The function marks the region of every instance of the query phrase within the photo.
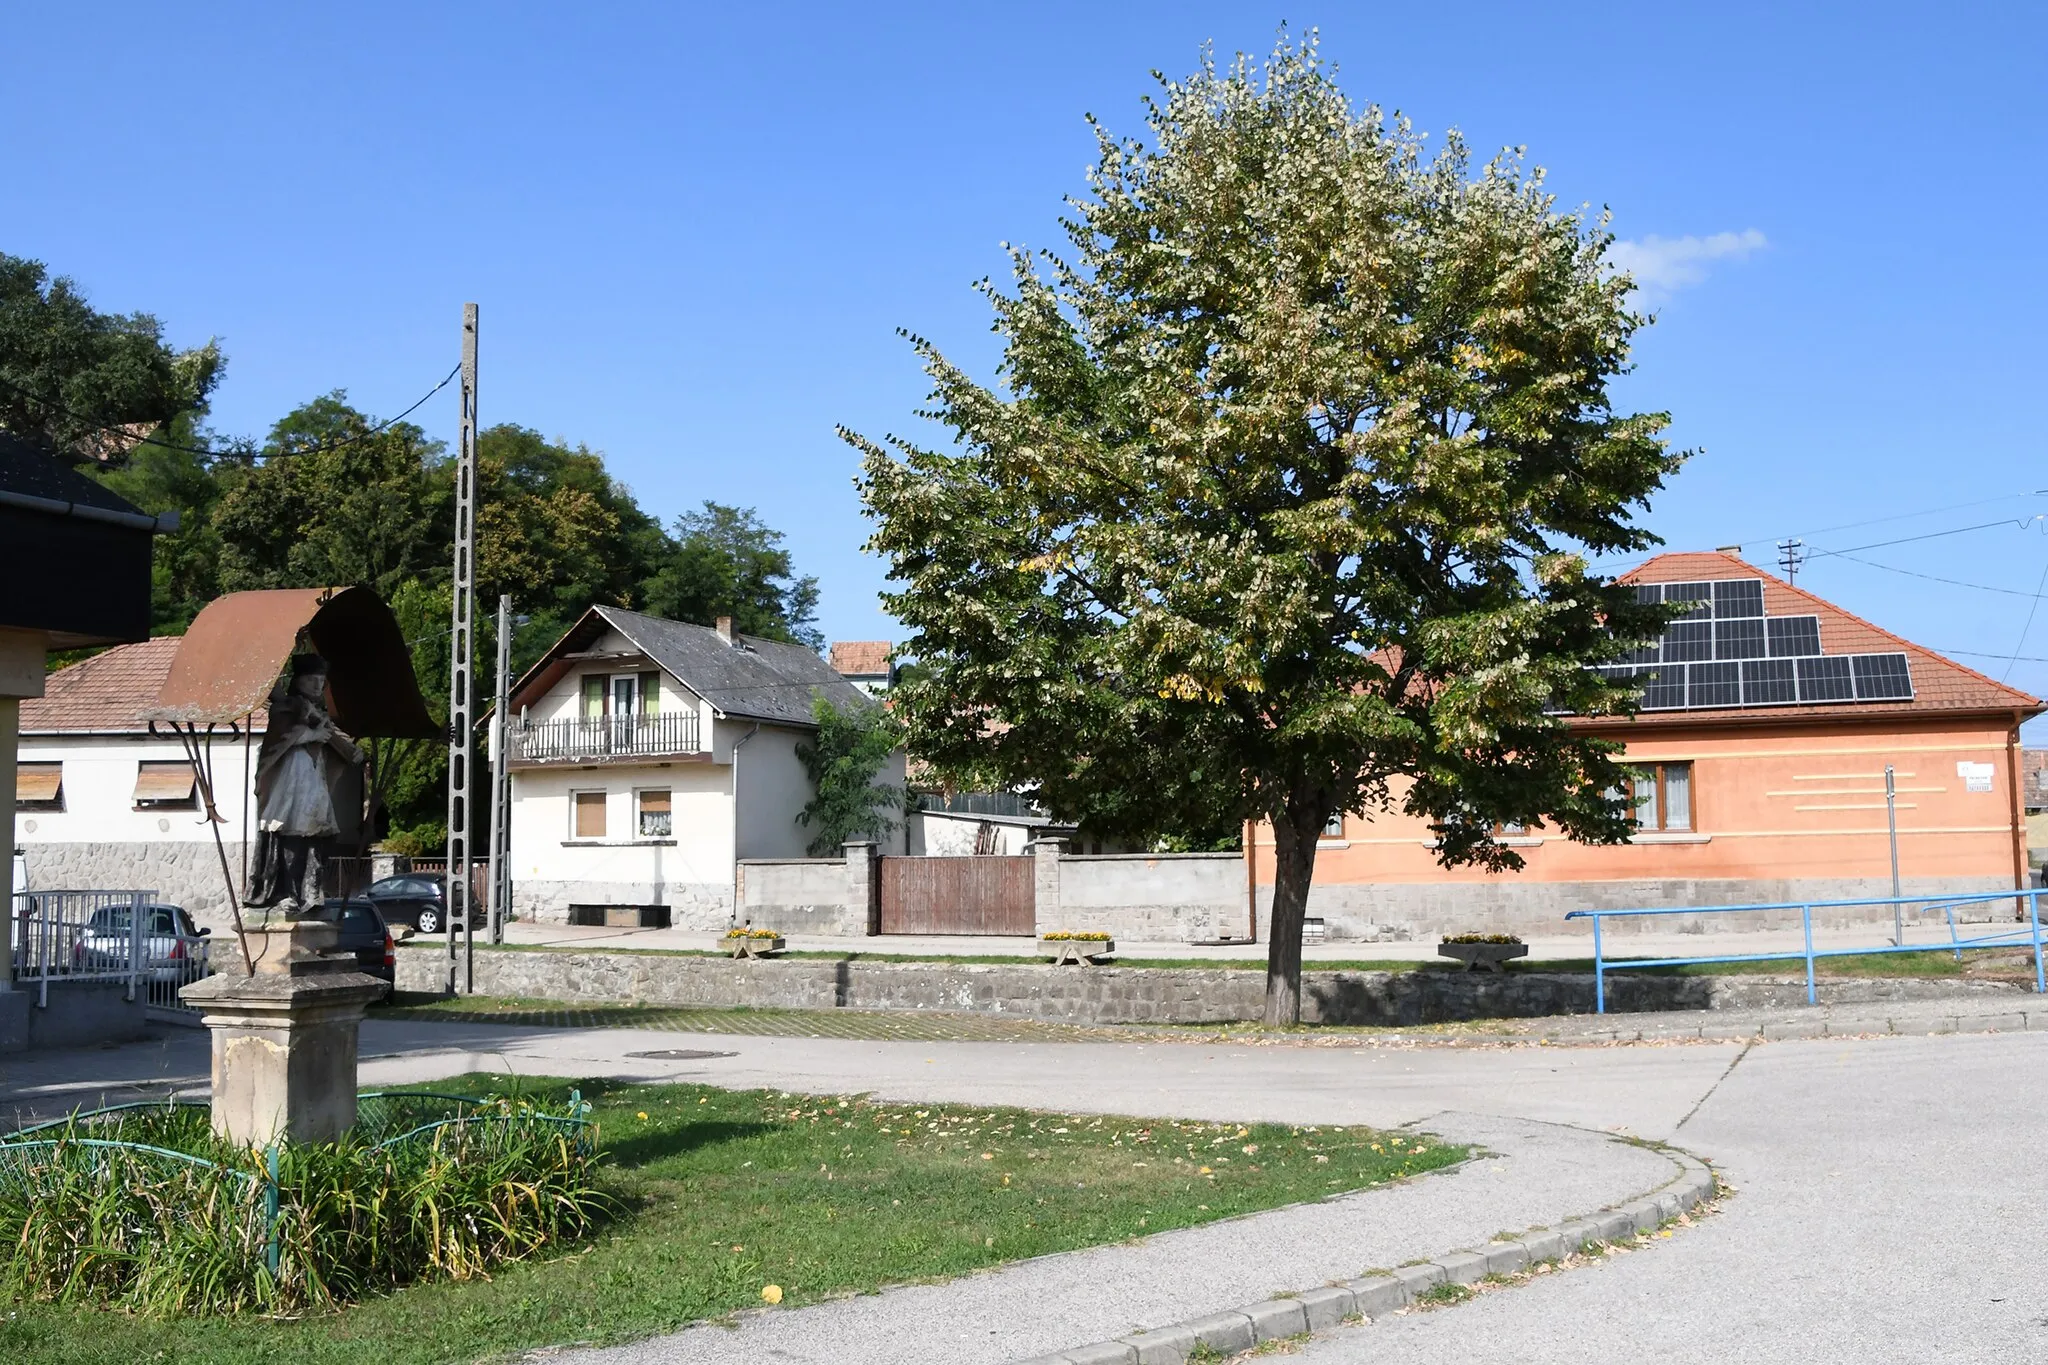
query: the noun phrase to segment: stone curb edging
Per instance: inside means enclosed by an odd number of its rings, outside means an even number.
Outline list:
[[[1492,1242],[1478,1250],[1454,1252],[1420,1265],[1303,1291],[1298,1294],[1021,1361],[1014,1365],[1181,1365],[1198,1346],[1227,1355],[1249,1350],[1262,1342],[1336,1328],[1353,1316],[1374,1317],[1405,1307],[1438,1284],[1471,1285],[1489,1275],[1518,1273],[1544,1261],[1560,1259],[1587,1246],[1649,1232],[1712,1197],[1718,1187],[1715,1175],[1705,1163],[1680,1150],[1660,1147],[1682,1169],[1679,1177],[1657,1191],[1616,1207],[1511,1241]]]

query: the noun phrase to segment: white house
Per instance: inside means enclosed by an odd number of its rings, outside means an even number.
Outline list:
[[[734,633],[727,618],[715,630],[599,605],[584,616],[511,690],[506,740],[512,777],[510,836],[514,908],[520,918],[587,923],[633,923],[717,930],[731,922],[740,859],[802,858],[815,834],[798,820],[814,793],[796,748],[815,733],[813,701],[821,696],[840,706],[873,705],[864,693],[807,648]],[[903,782],[901,754],[876,781]]]
[[[204,922],[224,922],[230,900],[213,831],[202,811],[186,752],[169,732],[153,737],[140,713],[154,707],[180,640],[163,637],[110,649],[48,676],[42,696],[21,701],[14,838],[30,889],[146,889],[188,909]],[[208,747],[223,850],[239,886],[253,780],[254,745],[223,727]],[[260,711],[254,719],[259,742],[264,719]]]

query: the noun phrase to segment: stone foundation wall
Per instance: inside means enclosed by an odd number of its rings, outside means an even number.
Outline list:
[[[475,987],[482,994],[593,1003],[709,1008],[915,1010],[967,1012],[1075,1023],[1209,1023],[1257,1019],[1263,1013],[1263,972],[1213,968],[1057,968],[1041,964],[993,965],[772,960],[741,962],[720,958],[552,950],[512,951],[477,947]],[[1421,970],[1402,972],[1310,972],[1304,976],[1303,1019],[1328,1024],[1403,1026],[1481,1018],[1537,1017],[1593,1012],[1594,988],[1591,974],[1505,973]],[[1653,977],[1617,973],[1609,978],[1609,1008],[1615,1012],[1804,1005],[1803,980],[1717,977]],[[1870,979],[1825,982],[1822,1002],[1836,1003],[1937,994],[2014,992],[2003,984]],[[399,953],[397,986],[403,990],[440,990],[445,959],[432,950],[406,949]]]
[[[1591,936],[1591,921],[1565,919],[1574,910],[1831,901],[1890,897],[1890,879],[1678,879],[1654,881],[1441,883],[1312,885],[1307,914],[1323,918],[1327,938],[1368,942],[1426,941],[1447,933],[1501,933],[1528,937]],[[1793,909],[1732,915],[1662,916],[1604,921],[1603,935],[1696,933],[1715,934],[1801,927],[1801,912]],[[2010,890],[2010,882],[1992,878],[1906,879],[1900,886],[1906,896],[1933,896]],[[1892,925],[1891,906],[1815,907],[1815,929]],[[2015,907],[2009,902],[1984,902],[1957,912],[1961,923],[2012,919]],[[1270,908],[1272,887],[1261,886],[1259,920],[1263,936]]]
[[[731,923],[732,887],[718,883],[644,883],[571,880],[517,880],[513,886],[513,911],[516,918],[541,922],[568,923],[572,905],[625,906],[662,905],[670,906],[673,928],[720,933]]]
[[[187,908],[203,926],[222,928],[232,923],[229,897],[214,844],[209,837],[206,841],[28,842],[22,845],[29,888],[40,890],[77,889],[149,890],[163,901]],[[242,870],[242,844],[236,839],[224,842],[230,870],[239,882]]]

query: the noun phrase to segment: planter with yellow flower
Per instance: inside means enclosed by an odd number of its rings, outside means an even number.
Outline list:
[[[731,957],[753,959],[765,957],[786,950],[786,940],[779,932],[769,929],[753,929],[735,926],[724,935],[722,942]]]
[[[1517,937],[1510,935],[1465,934],[1446,937],[1439,942],[1439,955],[1464,962],[1467,972],[1476,966],[1497,973],[1503,972],[1507,961],[1528,955],[1528,946]]]
[[[1040,955],[1052,957],[1055,965],[1096,965],[1097,960],[1113,954],[1116,946],[1112,936],[1103,932],[1056,931],[1041,934],[1039,938]]]

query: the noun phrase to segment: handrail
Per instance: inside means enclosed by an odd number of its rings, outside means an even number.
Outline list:
[[[1825,958],[1952,950],[1960,962],[1964,949],[2032,946],[2037,993],[2048,994],[2048,964],[2044,964],[2041,890],[2015,890],[1908,897],[1799,901],[1712,906],[1652,907],[1569,911],[1564,918],[1592,920],[1597,1013],[1606,1014],[1605,973],[1616,970],[1746,962],[1804,960],[1808,1003],[1818,1003],[1814,963]],[[1804,946],[1798,951],[1653,958],[1610,959],[1605,955],[1603,923],[1606,919],[1750,913],[1791,910],[1800,911]],[[1814,948],[1813,911],[1854,907],[1894,907],[1901,911],[1910,906],[1924,914],[1940,909],[1949,927],[1949,944],[1933,946],[1898,943],[1876,947]],[[1961,906],[2010,900],[2025,902],[2023,915],[2027,928],[1970,937],[1959,936],[1953,912]]]

